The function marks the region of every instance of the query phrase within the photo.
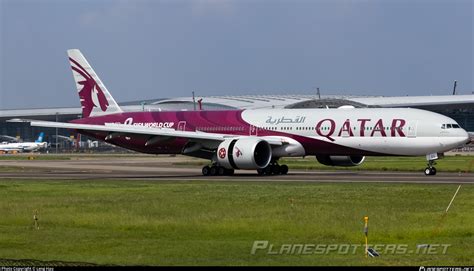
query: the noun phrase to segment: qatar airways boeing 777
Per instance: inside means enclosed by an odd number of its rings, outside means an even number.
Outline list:
[[[260,175],[287,174],[288,166],[277,164],[280,157],[292,157],[315,156],[320,163],[330,166],[356,166],[363,163],[365,156],[416,156],[427,155],[428,165],[425,170],[426,175],[437,174],[432,162],[438,158],[438,153],[442,153],[468,142],[468,134],[451,118],[435,113],[418,109],[400,108],[362,108],[318,109],[276,109],[254,110],[143,112],[123,112],[102,82],[78,49],[68,50],[69,61],[71,65],[82,108],[82,118],[66,123],[31,121],[32,126],[52,127],[72,129],[85,135],[119,146],[136,151],[151,154],[181,154],[210,160],[210,165],[202,168],[203,175],[232,175],[235,169],[257,170]]]

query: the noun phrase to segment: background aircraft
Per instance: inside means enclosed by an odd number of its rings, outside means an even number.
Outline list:
[[[437,174],[432,162],[438,158],[438,154],[468,142],[468,134],[452,119],[436,113],[417,109],[401,108],[365,108],[311,109],[238,110],[216,111],[129,112],[123,112],[102,82],[78,49],[67,50],[81,104],[83,118],[67,123],[32,121],[31,126],[53,127],[73,129],[80,133],[129,149],[150,154],[182,154],[211,160],[211,165],[202,168],[203,175],[229,175],[234,173],[234,169],[247,169],[256,170],[260,174],[287,174],[288,166],[278,164],[278,159],[282,157],[314,155],[320,163],[331,166],[356,166],[362,164],[366,155],[411,155],[415,156],[426,155],[428,162],[425,175]]]
[[[11,143],[16,142],[20,142],[20,140],[18,138],[6,135],[0,135],[0,142],[6,142]]]
[[[44,133],[42,132],[38,135],[38,139],[34,142],[22,142],[18,143],[16,142],[12,143],[6,142],[2,142],[0,145],[0,151],[7,152],[31,152],[36,151],[47,146],[47,142],[43,142]]]

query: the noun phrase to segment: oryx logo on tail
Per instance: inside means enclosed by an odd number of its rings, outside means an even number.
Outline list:
[[[70,57],[71,65],[72,69],[83,77],[85,79],[82,81],[77,81],[78,84],[82,85],[82,89],[78,92],[80,97],[81,105],[83,109],[83,116],[89,116],[91,112],[94,107],[99,107],[104,112],[106,111],[109,105],[104,93],[100,87],[91,75],[76,61]]]
[[[85,117],[101,115],[123,112],[115,101],[93,69],[82,54],[78,49],[68,50],[69,61],[73,72],[74,79],[79,96],[82,108],[82,117]]]

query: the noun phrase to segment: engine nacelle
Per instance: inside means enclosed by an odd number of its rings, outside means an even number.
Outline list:
[[[364,162],[365,158],[365,156],[337,156],[321,155],[317,155],[316,158],[318,162],[324,165],[331,166],[341,166],[345,167],[356,166],[360,165]]]
[[[217,149],[217,158],[220,165],[229,169],[258,169],[265,168],[270,163],[272,156],[272,150],[268,142],[262,139],[256,138],[242,138],[240,139],[229,139],[222,142]]]

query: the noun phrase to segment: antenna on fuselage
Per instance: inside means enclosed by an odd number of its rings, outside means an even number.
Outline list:
[[[453,90],[453,94],[451,95],[456,95],[457,80],[455,80],[454,83]]]

